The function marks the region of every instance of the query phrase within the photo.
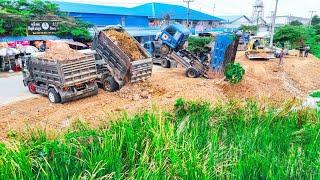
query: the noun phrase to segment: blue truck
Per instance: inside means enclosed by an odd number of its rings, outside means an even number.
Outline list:
[[[208,71],[213,70],[218,72],[222,71],[227,63],[233,63],[235,59],[236,54],[239,42],[240,36],[233,33],[220,34],[215,37],[215,41],[210,44],[211,48],[210,57],[209,61],[201,61],[197,56],[190,52],[186,50],[185,45],[191,33],[189,29],[179,24],[171,24],[164,28],[156,41],[147,42],[144,46],[149,52],[153,57],[153,62],[156,64],[161,64],[161,66],[167,68],[174,67],[179,64],[186,68],[186,76],[188,77],[195,78],[201,76],[208,77]]]

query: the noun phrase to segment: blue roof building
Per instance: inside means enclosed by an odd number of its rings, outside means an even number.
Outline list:
[[[160,26],[162,20],[166,17],[170,17],[171,20],[176,21],[183,24],[186,19],[187,15],[187,8],[182,6],[176,5],[167,4],[159,3],[149,3],[134,7],[130,8],[122,7],[111,6],[97,5],[77,3],[67,2],[63,2],[59,1],[55,2],[60,6],[59,7],[62,12],[67,12],[74,17],[90,23],[96,26],[116,25],[120,24],[126,27],[139,27]],[[191,9],[189,19],[192,25],[196,25],[199,21],[206,22],[205,24],[211,25],[215,22],[219,22],[223,20],[223,19],[213,16]]]

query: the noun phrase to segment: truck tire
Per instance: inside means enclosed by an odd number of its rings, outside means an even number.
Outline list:
[[[198,70],[193,67],[189,67],[186,72],[186,76],[190,78],[195,78],[199,77],[200,73],[199,74]]]
[[[169,60],[165,59],[162,59],[161,62],[161,66],[164,68],[170,68],[170,64]]]
[[[169,46],[165,45],[162,45],[160,48],[160,53],[163,55],[165,55],[169,53],[170,51],[170,50]]]
[[[105,91],[114,92],[118,90],[119,90],[119,85],[112,76],[110,76],[104,80],[103,84],[103,88]]]
[[[31,82],[30,82],[27,84],[29,92],[33,94],[37,94],[36,90],[36,86],[35,83]]]
[[[48,91],[48,98],[51,103],[59,103],[61,102],[61,98],[58,92],[55,92],[57,91],[53,88],[50,88]]]

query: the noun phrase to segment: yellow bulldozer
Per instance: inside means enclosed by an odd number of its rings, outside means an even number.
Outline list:
[[[266,41],[264,37],[256,36],[251,36],[249,42],[247,46],[247,49],[245,53],[248,59],[251,60],[260,59],[267,60],[275,58],[274,51],[273,49],[267,47],[267,45]]]

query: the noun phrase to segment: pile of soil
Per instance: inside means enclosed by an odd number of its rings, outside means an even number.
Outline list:
[[[85,55],[77,51],[70,48],[68,44],[59,42],[60,43],[50,43],[50,45],[44,54],[38,56],[38,58],[55,61],[64,61],[73,60],[84,57]]]
[[[136,101],[143,99],[150,99],[153,97],[157,97],[162,95],[166,93],[166,90],[158,85],[154,85],[149,82],[145,81],[147,82],[142,82],[133,84],[129,84],[120,89],[118,92],[116,92],[119,97],[122,98],[131,100]]]
[[[135,61],[140,59],[144,59],[146,58],[137,45],[132,37],[131,37],[125,33],[119,32],[113,29],[109,30],[104,31],[105,35],[107,36],[118,46],[127,54],[132,61]]]

